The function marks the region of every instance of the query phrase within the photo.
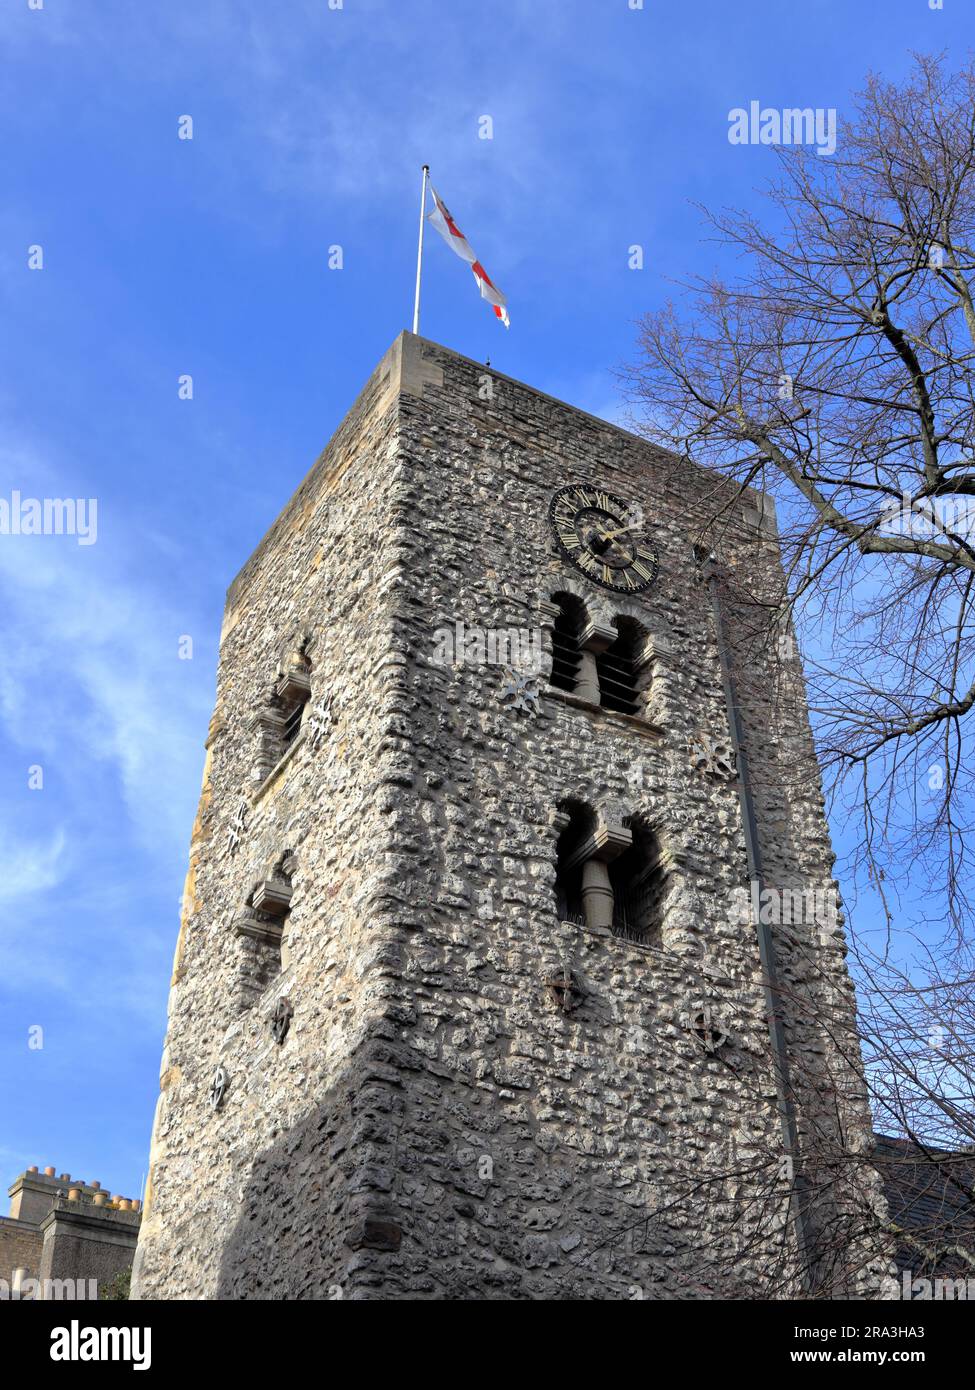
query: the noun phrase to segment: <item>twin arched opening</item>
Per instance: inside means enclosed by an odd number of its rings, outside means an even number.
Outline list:
[[[557,592],[550,599],[556,611],[552,624],[552,685],[590,703],[628,715],[640,714],[647,631],[636,619],[626,616],[614,619],[615,638],[610,637],[606,629],[598,629],[591,623],[585,603],[573,593]]]
[[[278,854],[269,864],[264,877],[254,885],[234,923],[240,946],[239,1001],[242,1007],[250,1007],[290,961],[288,933],[293,893],[293,880],[297,864],[293,853],[290,849]]]
[[[560,830],[556,852],[555,903],[560,920],[581,923],[593,929],[608,929],[616,936],[644,944],[660,945],[665,903],[668,890],[668,873],[658,838],[640,815],[629,817],[621,822],[608,824],[582,802],[568,800],[560,805]]]

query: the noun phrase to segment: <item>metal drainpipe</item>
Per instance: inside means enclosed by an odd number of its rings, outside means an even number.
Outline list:
[[[792,1182],[790,1204],[799,1258],[801,1282],[805,1292],[810,1292],[809,1244],[803,1198],[807,1193],[799,1165],[800,1154],[785,1036],[779,1010],[780,992],[773,939],[769,925],[762,923],[760,910],[755,923],[763,978],[763,990],[774,1069],[777,1102],[783,1149],[790,1162]],[[715,561],[712,557],[703,569],[709,588],[730,732],[738,770],[739,797],[750,882],[756,885],[760,904],[764,881],[747,757],[743,744],[742,730],[735,686],[728,655]]]

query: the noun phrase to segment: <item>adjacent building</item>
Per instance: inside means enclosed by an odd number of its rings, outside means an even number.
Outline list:
[[[6,1297],[26,1299],[95,1299],[132,1267],[141,1217],[139,1200],[117,1197],[102,1189],[99,1182],[86,1183],[52,1167],[31,1167],[19,1175],[9,1189],[10,1207],[8,1216],[0,1216],[0,1284]]]

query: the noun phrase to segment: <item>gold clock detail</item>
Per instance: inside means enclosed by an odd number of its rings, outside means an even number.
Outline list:
[[[549,514],[556,541],[562,554],[591,582],[618,593],[633,594],[646,590],[655,580],[659,566],[658,550],[646,540],[642,510],[610,493],[589,484],[572,484],[558,490],[551,499]]]

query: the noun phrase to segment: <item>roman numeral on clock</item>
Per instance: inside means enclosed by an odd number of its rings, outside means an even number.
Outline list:
[[[658,558],[655,548],[647,543],[642,509],[599,487],[587,484],[569,484],[553,494],[549,506],[549,517],[558,547],[564,558],[591,582],[615,593],[634,595],[647,590],[657,577]],[[627,524],[628,518],[640,516],[639,528]]]

